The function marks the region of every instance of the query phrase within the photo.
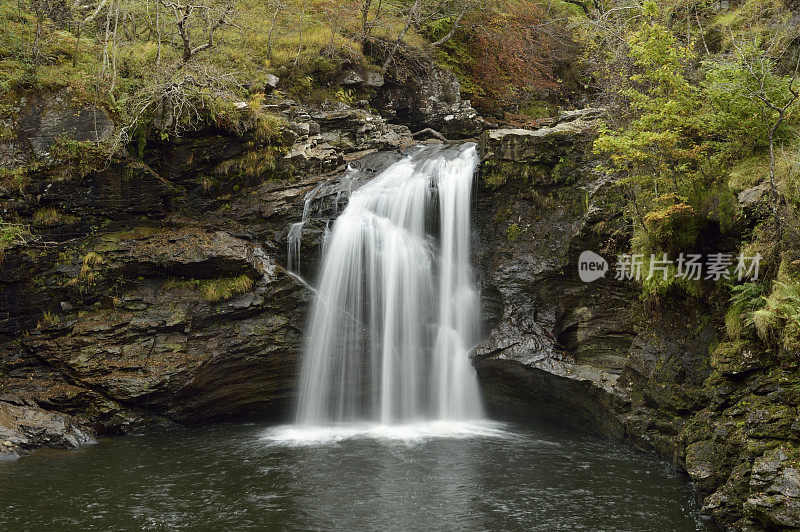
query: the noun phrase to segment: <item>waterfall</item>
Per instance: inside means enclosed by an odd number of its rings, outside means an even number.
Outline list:
[[[470,203],[473,175],[479,160],[473,143],[447,149],[440,146],[420,148],[393,165],[350,194],[349,202],[325,237],[324,254],[305,340],[296,423],[303,425],[320,425],[367,421],[386,425],[424,420],[468,420],[482,418],[477,379],[467,353],[477,340],[479,308],[470,265]],[[291,230],[290,245],[299,255],[300,226]]]

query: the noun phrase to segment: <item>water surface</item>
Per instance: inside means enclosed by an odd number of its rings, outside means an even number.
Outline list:
[[[0,461],[0,530],[129,529],[187,529],[488,530],[702,530],[690,485],[664,461],[612,443],[548,427],[486,423],[474,424],[439,423],[392,428],[367,426],[331,431],[248,425],[231,425],[152,436],[111,439],[77,451],[43,451],[16,461]]]

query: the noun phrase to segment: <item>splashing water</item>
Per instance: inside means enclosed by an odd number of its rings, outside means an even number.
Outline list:
[[[478,297],[473,287],[470,263],[470,203],[473,174],[479,161],[474,143],[451,148],[429,147],[419,149],[393,165],[351,194],[349,203],[333,225],[325,241],[325,254],[318,282],[318,291],[311,311],[302,365],[296,423],[309,426],[367,422],[389,425],[429,420],[473,420],[483,418],[476,376],[467,352],[478,339]]]

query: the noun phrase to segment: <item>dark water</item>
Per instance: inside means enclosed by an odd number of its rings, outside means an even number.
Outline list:
[[[269,429],[256,425],[233,425],[155,436],[114,439],[77,451],[46,451],[15,461],[0,462],[0,530],[131,529],[208,529],[469,530],[703,530],[689,485],[663,461],[602,440],[577,436],[556,429],[495,424],[476,427],[413,427],[346,438],[341,434],[297,434],[288,429]],[[450,436],[433,438],[431,432]]]

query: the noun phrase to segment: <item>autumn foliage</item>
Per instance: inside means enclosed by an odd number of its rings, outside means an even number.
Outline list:
[[[514,110],[532,100],[550,100],[561,96],[574,56],[575,44],[567,34],[565,22],[566,14],[557,12],[539,2],[528,0],[500,0],[473,14],[465,21],[457,38],[445,47],[444,52],[457,64],[464,81],[464,92],[473,100],[473,104],[486,113],[498,114],[502,110]]]

